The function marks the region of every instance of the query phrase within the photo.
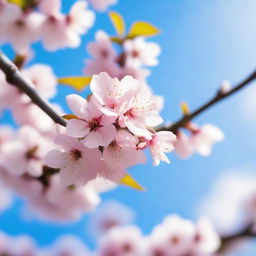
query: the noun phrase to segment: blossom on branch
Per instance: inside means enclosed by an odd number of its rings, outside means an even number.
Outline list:
[[[93,94],[88,96],[87,100],[77,95],[68,95],[67,102],[74,114],[67,115],[68,119],[65,135],[59,135],[56,141],[61,147],[48,153],[46,157],[46,164],[50,167],[60,169],[60,174],[63,185],[84,184],[98,176],[117,183],[126,175],[126,168],[147,162],[142,149],[150,146],[155,165],[159,165],[160,161],[170,162],[164,153],[170,152],[174,149],[175,135],[171,132],[155,132],[154,128],[162,122],[159,112],[159,107],[155,98],[152,94],[151,90],[144,84],[129,76],[125,76],[121,81],[116,78],[111,78],[107,73],[103,72],[98,75],[94,75],[89,86]],[[145,146],[141,147],[142,142],[146,142]]]

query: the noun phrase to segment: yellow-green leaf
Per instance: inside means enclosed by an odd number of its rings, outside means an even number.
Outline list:
[[[185,115],[189,115],[190,113],[189,107],[187,103],[185,102],[181,102],[181,109],[183,114]]]
[[[120,184],[123,185],[136,189],[136,190],[145,191],[145,188],[140,185],[131,175],[127,174],[120,180]]]
[[[117,37],[110,37],[111,41],[118,44],[122,45],[123,41],[121,38]]]
[[[112,11],[110,13],[109,11],[109,16],[114,27],[118,35],[118,36],[122,37],[124,35],[125,31],[125,23],[123,18],[119,13]]]
[[[32,8],[36,7],[37,3],[37,1],[35,0],[8,0],[9,3],[15,4],[24,9],[28,8]]]
[[[79,119],[76,115],[72,114],[67,114],[62,117],[67,120],[75,119]]]
[[[84,88],[90,84],[92,78],[90,77],[65,77],[63,78],[59,78],[58,81],[61,84],[68,85],[80,91],[84,89]]]
[[[154,36],[160,33],[160,30],[151,24],[147,22],[139,21],[137,22],[135,22],[132,26],[129,33],[128,34],[127,38],[129,38],[131,39],[139,36],[148,37]]]

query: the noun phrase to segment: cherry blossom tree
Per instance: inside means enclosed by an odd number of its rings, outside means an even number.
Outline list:
[[[124,18],[117,12],[109,11],[109,18],[117,35],[111,35],[99,28],[93,42],[87,42],[86,48],[89,57],[85,59],[83,73],[79,76],[57,77],[52,67],[41,63],[29,64],[32,59],[36,59],[37,52],[32,51],[34,43],[40,44],[45,51],[50,52],[79,47],[86,34],[95,23],[96,13],[105,11],[118,2],[114,0],[75,0],[66,14],[62,9],[62,0],[0,0],[0,44],[11,46],[15,56],[13,60],[0,51],[0,112],[9,109],[16,126],[0,125],[0,211],[4,211],[11,203],[13,193],[25,200],[27,210],[36,217],[44,220],[64,223],[79,220],[84,214],[94,214],[91,228],[97,239],[97,249],[92,250],[76,237],[68,236],[62,237],[51,246],[42,249],[28,236],[13,237],[0,232],[0,255],[9,256],[65,255],[126,256],[205,256],[222,255],[234,250],[241,239],[256,236],[255,221],[255,178],[234,178],[234,182],[239,188],[235,198],[230,199],[225,191],[226,183],[216,187],[220,190],[224,206],[233,210],[234,218],[243,214],[242,219],[232,221],[228,218],[232,226],[240,222],[240,227],[229,232],[222,232],[211,215],[218,216],[209,203],[215,200],[220,204],[219,191],[210,196],[202,205],[209,210],[209,216],[203,216],[194,221],[186,219],[171,213],[147,235],[131,221],[133,213],[124,206],[113,203],[109,208],[104,206],[98,214],[96,208],[101,204],[101,194],[123,185],[141,191],[145,188],[129,174],[130,168],[147,163],[149,156],[156,169],[162,162],[169,163],[173,152],[183,159],[191,157],[194,153],[208,157],[214,149],[213,145],[222,141],[225,136],[221,129],[208,121],[203,125],[198,125],[194,119],[216,104],[240,91],[256,80],[256,70],[233,87],[228,81],[223,81],[211,99],[191,112],[186,102],[181,104],[182,116],[178,121],[169,123],[160,114],[163,107],[163,97],[155,94],[149,85],[148,79],[154,66],[158,65],[161,46],[149,40],[161,31],[150,23],[142,21],[135,22],[127,30]],[[64,111],[58,102],[54,102],[58,85],[68,85],[75,91],[65,97],[69,112]],[[81,92],[86,92],[86,98]]]

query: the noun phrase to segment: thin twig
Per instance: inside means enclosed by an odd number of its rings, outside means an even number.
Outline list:
[[[188,122],[212,106],[232,95],[249,84],[256,79],[256,71],[255,71],[243,81],[231,89],[227,92],[222,92],[218,91],[216,95],[211,99],[200,107],[194,111],[187,115],[186,115],[179,120],[173,124],[168,126],[158,127],[157,131],[158,130],[161,130],[177,132],[179,128],[185,127]]]
[[[253,231],[253,225],[249,224],[251,225],[246,225],[245,228],[238,232],[230,235],[224,236],[221,239],[221,246],[219,250],[217,251],[220,253],[225,253],[225,252],[229,247],[230,245],[240,239],[251,238],[256,238],[256,233],[254,232]]]
[[[54,122],[64,126],[66,126],[66,122],[53,108],[46,100],[41,97],[35,89],[32,83],[28,80],[23,77],[19,71],[19,70],[15,64],[13,64],[11,60],[1,52],[0,53],[0,68],[4,73],[6,77],[7,82],[12,85],[16,86],[16,87],[27,95],[29,96],[33,103],[34,103],[44,111]]]
[[[7,81],[18,88],[30,97],[33,102],[37,105],[50,117],[57,123],[66,126],[66,122],[52,107],[46,100],[42,99],[33,86],[30,81],[23,78],[17,67],[0,51],[0,69],[5,73]],[[232,89],[227,92],[222,92],[218,91],[218,92],[213,98],[197,109],[189,114],[184,116],[179,120],[173,124],[169,126],[164,126],[156,128],[158,131],[163,130],[176,132],[180,128],[185,127],[188,122],[212,106],[232,95],[249,84],[256,79],[256,70],[251,75]]]

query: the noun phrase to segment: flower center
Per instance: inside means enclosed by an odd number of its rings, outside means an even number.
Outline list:
[[[108,50],[104,49],[101,51],[101,55],[103,58],[107,58],[109,54]]]
[[[135,50],[133,50],[132,53],[132,57],[134,58],[138,58],[139,56],[139,51]]]
[[[136,117],[133,109],[131,109],[127,111],[124,115],[125,117],[134,118]]]
[[[16,24],[17,27],[24,27],[25,25],[24,21],[20,20],[17,20],[15,24]]]
[[[27,151],[25,155],[26,159],[31,159],[36,158],[36,154],[35,156],[37,149],[38,151],[38,146],[35,146],[33,147]]]
[[[122,247],[123,252],[131,252],[132,251],[132,247],[131,244],[127,243],[124,243]]]
[[[90,130],[94,130],[98,128],[99,126],[100,128],[99,119],[94,119],[89,122],[89,127],[92,129]]]
[[[79,160],[82,156],[81,150],[80,152],[78,149],[73,149],[75,150],[72,150],[70,154],[71,156],[75,161]]]

